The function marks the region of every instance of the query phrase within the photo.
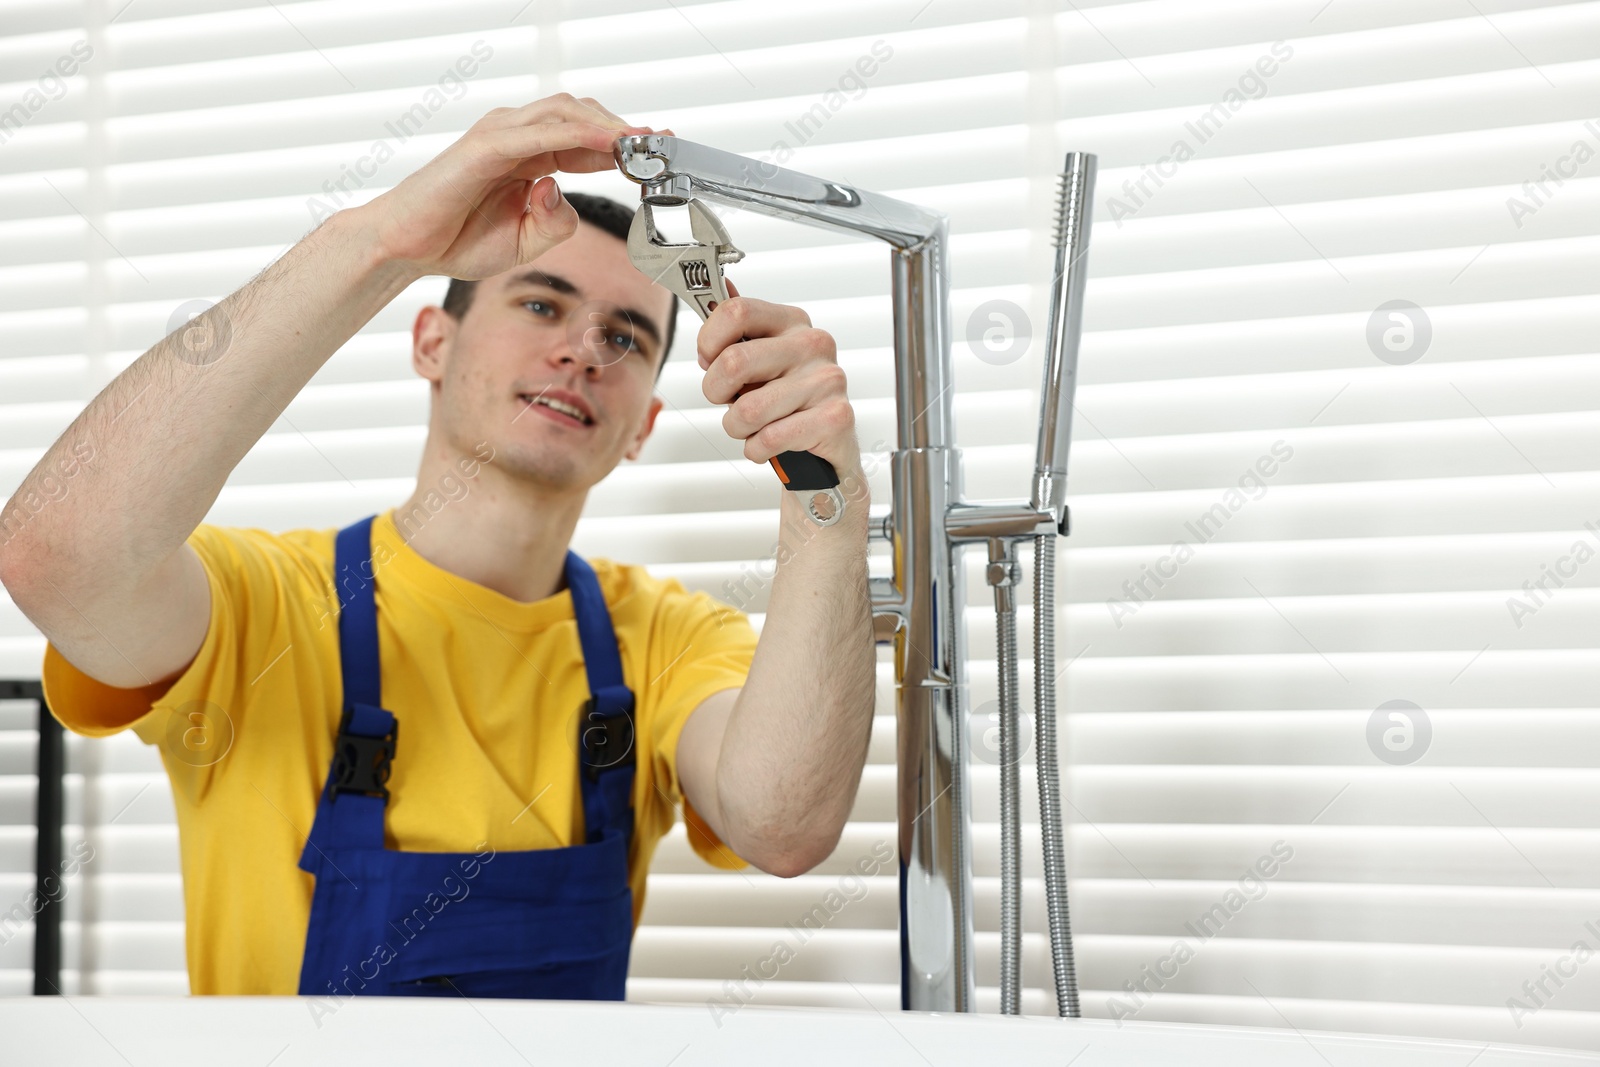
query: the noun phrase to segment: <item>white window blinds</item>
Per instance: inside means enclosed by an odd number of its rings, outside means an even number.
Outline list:
[[[1069,148],[1100,159],[1059,614],[1072,906],[1086,1014],[1600,1046],[1600,959],[1577,962],[1578,942],[1600,954],[1600,714],[1595,707],[1599,406],[1600,4],[1520,0],[1305,0],[841,3],[461,2],[231,4],[228,0],[13,0],[0,9],[0,491],[10,491],[95,390],[182,318],[185,302],[220,299],[335,209],[373,196],[431,157],[485,110],[568,90],[681,136],[929,205],[951,214],[958,431],[971,499],[1027,497],[1056,169]],[[892,680],[884,661],[872,753],[852,822],[833,860],[793,881],[710,871],[676,831],[660,850],[629,989],[635,999],[696,1001],[719,1013],[753,1002],[896,1006]],[[413,286],[336,355],[231,478],[209,521],[271,528],[332,527],[405,498],[425,432],[426,391],[409,370],[409,320],[444,282]],[[776,490],[747,472],[699,392],[688,315],[660,388],[669,408],[643,458],[599,486],[578,535],[578,550],[643,563],[720,596],[751,587],[776,536]],[[68,896],[68,991],[184,991],[175,827],[156,755],[126,736],[70,746],[68,823],[96,849]],[[887,262],[881,247],[730,212],[743,292],[802,305],[839,340],[882,505],[893,425]],[[990,595],[969,559],[980,1005],[997,1004],[997,776],[984,730],[995,693]],[[32,859],[26,731],[3,735],[3,888],[20,900]],[[1030,833],[1026,1011],[1051,1010],[1035,834]],[[8,603],[0,612],[0,677],[36,677],[43,641]],[[0,946],[0,984],[27,991],[26,937]],[[603,174],[566,179],[567,187],[632,198],[633,186]]]

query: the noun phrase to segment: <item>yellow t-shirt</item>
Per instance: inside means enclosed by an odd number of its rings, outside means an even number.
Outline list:
[[[69,730],[100,737],[131,726],[144,743],[157,745],[172,785],[180,838],[191,992],[198,994],[294,994],[297,986],[315,879],[297,866],[329,767],[342,704],[331,530],[282,533],[201,525],[188,539],[205,566],[211,592],[210,627],[196,659],[169,687],[112,688],[87,677],[47,646],[42,677],[51,709]],[[583,818],[576,746],[578,710],[589,692],[569,593],[521,603],[434,566],[404,543],[387,511],[373,522],[373,547],[383,706],[397,716],[399,730],[386,817],[386,847],[410,851],[476,852],[484,842],[497,851],[563,847],[582,840]],[[658,839],[670,829],[681,793],[676,771],[676,741],[689,714],[709,695],[744,684],[757,639],[743,613],[636,567],[594,558],[593,565],[612,616],[627,682],[636,695],[635,828],[629,860],[635,925],[644,902],[646,873]],[[744,866],[684,801],[685,821],[694,850],[717,868]]]

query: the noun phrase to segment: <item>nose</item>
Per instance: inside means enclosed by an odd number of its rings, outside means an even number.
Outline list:
[[[603,374],[603,366],[591,357],[591,353],[582,347],[581,339],[576,344],[570,340],[565,343],[554,347],[551,353],[550,362],[561,369],[567,369],[573,366],[579,367],[592,380],[599,380]]]
[[[570,344],[557,347],[552,355],[552,362],[560,366],[577,365],[590,366],[589,362],[579,357]]]

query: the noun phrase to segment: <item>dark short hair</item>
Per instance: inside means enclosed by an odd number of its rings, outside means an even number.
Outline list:
[[[635,211],[616,200],[601,196],[563,190],[563,196],[574,208],[580,220],[588,223],[626,242]],[[441,306],[443,310],[459,322],[471,306],[478,283],[471,280],[451,279]],[[676,297],[668,318],[662,356],[657,373],[657,381],[669,357],[673,342],[678,308]]]

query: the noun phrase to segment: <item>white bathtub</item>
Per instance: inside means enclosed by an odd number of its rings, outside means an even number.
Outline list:
[[[748,1008],[715,1020],[704,1007],[488,1000],[355,998],[336,1005],[300,998],[31,997],[0,1000],[0,1064],[182,1067],[225,1064],[278,1067],[306,1064],[354,1067],[425,1064],[430,1067],[563,1064],[687,1067],[694,1065],[854,1064],[959,1065],[994,1062],[1083,1067],[1118,1065],[1369,1067],[1503,1067],[1522,1064],[1598,1064],[1600,1055],[1467,1042],[1176,1024],[916,1014],[895,1012]]]

